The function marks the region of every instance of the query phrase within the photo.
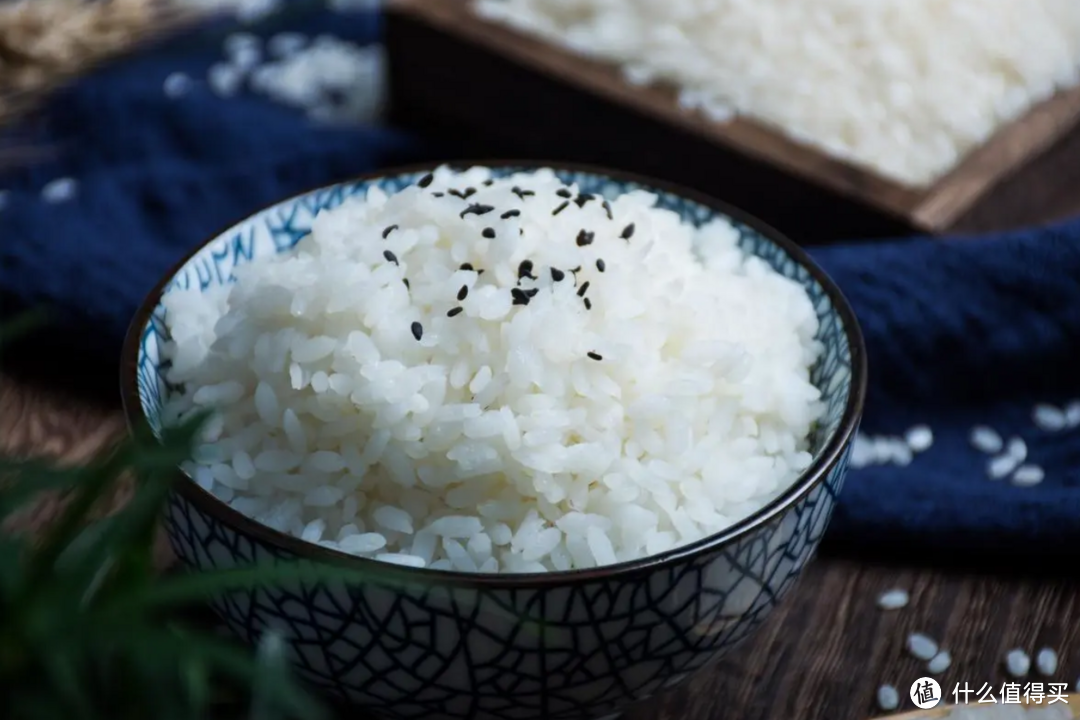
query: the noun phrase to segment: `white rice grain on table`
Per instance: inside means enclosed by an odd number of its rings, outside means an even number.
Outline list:
[[[950,652],[942,650],[937,653],[929,662],[926,669],[933,674],[938,674],[944,672],[950,667],[952,658]]]
[[[72,200],[76,195],[78,191],[78,183],[74,178],[66,177],[61,177],[53,180],[47,183],[41,190],[41,196],[44,201],[51,204],[58,204]]]
[[[1067,404],[1064,410],[1067,428],[1074,428],[1080,426],[1080,400],[1075,400]]]
[[[1056,673],[1058,666],[1058,653],[1051,648],[1043,648],[1036,654],[1036,667],[1040,674],[1046,677],[1051,677]]]
[[[999,433],[992,428],[985,426],[976,426],[971,430],[969,439],[973,447],[981,452],[988,454],[992,454],[1000,452],[1004,446],[1004,442]]]
[[[1016,678],[1021,678],[1027,676],[1031,667],[1031,658],[1021,649],[1017,648],[1009,651],[1005,657],[1005,664],[1008,674]]]
[[[931,428],[925,425],[918,425],[909,429],[905,435],[905,440],[913,453],[921,453],[929,450],[933,443],[934,437]]]
[[[172,98],[178,98],[184,95],[190,90],[192,83],[191,78],[186,74],[182,72],[173,72],[168,75],[163,84],[163,90],[166,96]]]
[[[162,351],[172,363],[168,379],[185,385],[185,395],[171,398],[162,416],[176,419],[199,407],[218,407],[217,426],[198,451],[205,464],[184,466],[200,483],[264,525],[357,555],[414,567],[481,572],[540,572],[602,565],[643,557],[711,535],[754,512],[781,494],[810,462],[807,435],[824,408],[807,372],[821,352],[814,309],[804,289],[738,249],[738,232],[721,220],[694,229],[638,191],[611,201],[609,214],[599,199],[571,202],[579,194],[546,171],[492,182],[483,168],[458,176],[442,168],[429,181],[389,197],[377,189],[316,217],[311,234],[291,252],[238,267],[234,286],[205,292],[175,290],[163,298],[173,339]],[[520,197],[511,188],[527,189],[536,195]]]
[[[238,93],[243,83],[244,74],[242,69],[229,63],[216,63],[208,70],[208,83],[214,93],[221,97],[231,97]]]
[[[1050,432],[1057,432],[1065,428],[1067,424],[1066,415],[1064,411],[1055,406],[1047,404],[1039,404],[1033,409],[1032,416],[1033,422],[1041,429]]]
[[[1019,467],[1012,476],[1011,481],[1015,486],[1027,487],[1037,485],[1043,481],[1045,477],[1045,472],[1042,467],[1030,464]]]
[[[904,184],[924,186],[949,170],[960,158],[1057,89],[1080,85],[1080,4],[1069,0],[876,0],[820,0],[798,4],[783,0],[619,0],[474,0],[479,13],[588,56],[622,65],[640,82],[643,77],[670,82],[684,89],[679,102],[688,107],[731,108],[837,157],[869,167]]]
[[[937,642],[925,635],[920,633],[912,633],[907,640],[907,648],[913,657],[921,660],[928,661],[932,659],[938,653],[939,649]]]
[[[886,610],[892,610],[899,609],[906,606],[909,601],[909,594],[906,590],[900,589],[892,589],[880,595],[877,602],[879,608]]]
[[[879,687],[877,694],[877,703],[880,709],[887,711],[895,710],[899,705],[899,694],[895,686],[886,684]]]

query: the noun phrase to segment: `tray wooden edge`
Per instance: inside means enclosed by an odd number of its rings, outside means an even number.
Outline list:
[[[958,706],[954,704],[948,704],[925,710],[915,710],[879,716],[870,720],[939,720],[948,716],[948,714]],[[1080,694],[1076,693],[1065,694],[1065,702],[1072,718],[1080,718]],[[1024,699],[1020,704],[1026,707],[1046,707],[1047,703],[1035,703]],[[990,705],[987,707],[994,707],[997,705]],[[1053,704],[1062,704],[1058,701]]]
[[[628,84],[614,66],[579,55],[499,23],[488,21],[471,11],[471,0],[387,0],[387,12],[409,16],[528,68],[719,145],[732,149],[868,206],[903,219],[916,228],[937,233],[946,230],[1003,179],[1053,146],[1080,124],[1080,88],[1060,92],[997,132],[990,140],[968,154],[956,167],[927,188],[912,188],[879,175],[864,167],[831,157],[752,119],[738,118],[722,124],[713,121],[679,107],[674,89],[654,85],[639,87]]]

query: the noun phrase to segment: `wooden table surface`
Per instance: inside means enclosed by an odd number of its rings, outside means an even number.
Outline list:
[[[1080,672],[1080,657],[1068,648],[1080,646],[1080,582],[1062,577],[1025,578],[999,574],[978,574],[910,567],[876,566],[823,556],[812,563],[795,589],[748,643],[683,687],[630,712],[632,720],[711,720],[715,719],[766,720],[795,717],[806,720],[856,720],[880,715],[873,700],[880,683],[891,683],[900,691],[902,709],[913,709],[907,693],[912,681],[925,675],[924,665],[904,652],[904,640],[911,632],[923,632],[939,640],[954,658],[952,668],[937,677],[945,693],[965,681],[974,691],[991,682],[997,695],[1005,678],[1002,665],[1004,654],[1013,647],[1023,647],[1031,654],[1045,645],[1057,649],[1061,658],[1059,673],[1052,679],[1030,678],[1068,684],[1071,691]],[[124,432],[117,406],[91,402],[0,374],[0,452],[47,455],[74,461],[85,459]],[[875,607],[876,596],[895,586],[911,591],[911,604],[902,610],[885,612]],[[55,507],[45,503],[25,521],[45,523]]]

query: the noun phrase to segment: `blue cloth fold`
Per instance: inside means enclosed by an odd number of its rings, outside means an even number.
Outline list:
[[[1005,554],[1080,555],[1080,429],[1050,434],[1033,426],[1030,409],[1037,402],[1063,403],[1080,395],[1077,340],[1080,336],[1080,221],[992,236],[952,240],[904,239],[884,243],[840,245],[812,251],[853,303],[866,336],[872,375],[863,432],[896,436],[917,423],[933,428],[936,443],[906,467],[882,465],[852,470],[826,541],[830,550],[880,554],[957,553],[994,560]],[[38,138],[59,149],[55,158],[9,171],[0,181],[9,192],[0,217],[0,289],[3,315],[44,303],[56,308],[81,345],[72,350],[115,363],[126,324],[145,293],[185,251],[250,210],[311,187],[389,165],[437,157],[435,149],[391,129],[315,127],[298,112],[252,94],[222,100],[199,84],[185,97],[169,100],[161,90],[165,76],[178,69],[200,78],[221,56],[220,43],[186,42],[158,49],[104,70],[58,96],[49,107]],[[987,456],[971,448],[967,435],[977,423],[992,426],[1005,437],[1022,437],[1029,448],[1029,461],[1044,468],[1047,479],[1037,487],[1021,488],[986,477]],[[378,38],[377,16],[320,14],[294,21],[293,29],[310,34],[326,31],[362,44]],[[63,175],[79,180],[77,197],[51,206],[39,197],[45,182]]]

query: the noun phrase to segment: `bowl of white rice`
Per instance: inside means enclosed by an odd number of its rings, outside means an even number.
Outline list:
[[[159,432],[198,413],[212,413],[171,497],[166,526],[176,554],[188,565],[205,570],[297,558],[354,569],[365,581],[270,587],[220,598],[214,606],[235,633],[253,643],[268,629],[283,633],[300,674],[342,701],[394,717],[544,718],[601,717],[676,684],[744,639],[786,593],[816,549],[841,487],[865,395],[866,361],[857,320],[837,287],[793,242],[734,208],[666,183],[600,169],[521,162],[453,165],[386,171],[284,200],[234,224],[191,252],[152,290],[131,325],[124,352],[122,385],[128,421]]]

